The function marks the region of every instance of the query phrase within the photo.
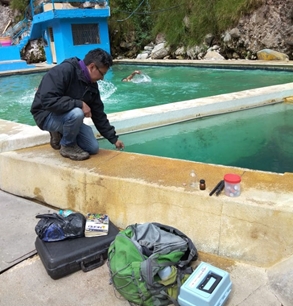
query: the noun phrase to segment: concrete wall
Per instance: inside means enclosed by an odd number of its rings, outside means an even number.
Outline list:
[[[14,46],[6,46],[4,47],[0,47],[0,60],[2,61],[17,60],[21,60],[20,53],[20,51],[18,47]]]
[[[183,161],[115,151],[101,150],[99,154],[83,162],[75,162],[61,157],[58,151],[52,150],[48,144],[32,148],[0,153],[0,188],[13,194],[34,199],[55,207],[72,209],[83,213],[92,212],[108,213],[113,222],[118,226],[123,228],[130,224],[154,221],[173,225],[191,237],[199,251],[214,254],[254,265],[268,267],[293,254],[293,195],[292,184],[293,174],[278,174]],[[241,197],[231,198],[222,193],[218,196],[209,196],[209,193],[225,174],[230,172],[242,175],[241,189]],[[190,169],[195,169],[198,177],[206,179],[207,189],[203,191],[189,186],[189,177]]]

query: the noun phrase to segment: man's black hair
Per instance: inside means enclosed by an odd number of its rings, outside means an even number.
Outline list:
[[[96,63],[94,64],[98,67],[106,66],[104,67],[110,68],[113,64],[113,60],[111,55],[103,49],[98,48],[88,52],[85,56],[84,60],[85,65],[88,65],[92,63]]]

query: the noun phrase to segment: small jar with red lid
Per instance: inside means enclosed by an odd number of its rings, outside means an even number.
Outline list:
[[[226,174],[224,177],[225,189],[224,187],[225,193],[225,194],[230,197],[236,197],[240,195],[241,191],[240,186],[241,178],[239,175],[235,174]]]

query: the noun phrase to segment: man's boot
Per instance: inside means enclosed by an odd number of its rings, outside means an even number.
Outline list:
[[[69,158],[73,160],[85,160],[89,158],[90,156],[90,154],[89,153],[84,151],[76,144],[73,146],[62,146],[61,144],[60,154],[64,157]]]
[[[61,148],[60,142],[62,137],[62,134],[58,132],[49,132],[50,134],[50,144],[53,149],[58,150]]]

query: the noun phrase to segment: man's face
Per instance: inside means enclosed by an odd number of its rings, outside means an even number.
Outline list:
[[[100,67],[98,67],[95,63],[91,63],[88,67],[89,72],[90,76],[92,82],[98,82],[96,81],[104,79],[104,77],[108,70],[108,68],[104,66]]]

